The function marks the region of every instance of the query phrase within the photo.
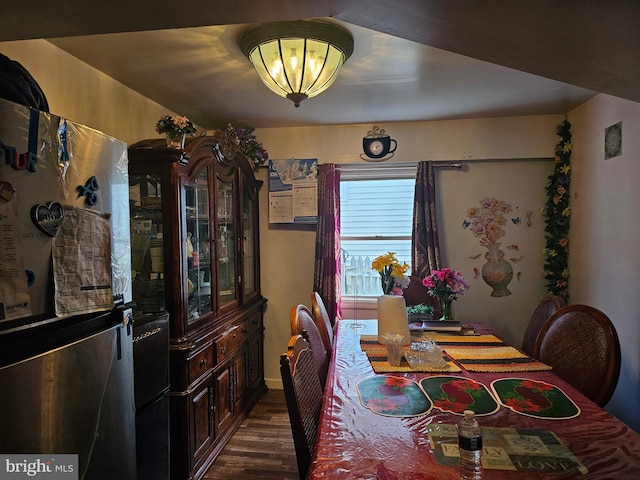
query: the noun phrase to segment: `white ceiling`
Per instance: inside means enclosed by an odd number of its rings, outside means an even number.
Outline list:
[[[505,1],[464,2],[457,0],[388,1],[374,0],[313,1],[237,0],[232,4],[184,0],[179,4],[162,0],[113,0],[95,5],[83,0],[48,2],[37,11],[22,1],[4,0],[15,5],[0,16],[0,41],[43,37],[133,89],[206,128],[217,128],[230,121],[238,125],[263,127],[362,123],[383,124],[387,122],[566,113],[600,91],[640,102],[640,2],[621,0],[605,2],[566,1]],[[242,30],[261,21],[319,17],[338,24],[353,34],[355,49],[335,83],[328,91],[295,107],[293,103],[272,93],[262,84],[237,44]],[[14,25],[28,25],[18,30]]]

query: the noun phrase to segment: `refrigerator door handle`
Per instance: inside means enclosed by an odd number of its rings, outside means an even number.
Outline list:
[[[122,340],[121,329],[121,325],[117,325],[116,328],[117,339],[116,340],[116,346],[117,350],[116,355],[117,360],[121,360],[122,358]]]

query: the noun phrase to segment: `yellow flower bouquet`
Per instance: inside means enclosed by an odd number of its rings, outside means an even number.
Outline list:
[[[382,290],[385,295],[393,294],[394,288],[401,289],[406,288],[409,283],[409,278],[405,275],[409,269],[409,266],[405,261],[402,265],[395,256],[395,252],[388,252],[387,254],[381,255],[375,258],[372,263],[371,268],[380,274]]]

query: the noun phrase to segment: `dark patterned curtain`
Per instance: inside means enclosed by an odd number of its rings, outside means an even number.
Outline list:
[[[341,318],[340,306],[341,296],[340,265],[341,258],[340,235],[340,174],[333,163],[319,165],[318,180],[318,219],[316,233],[315,262],[314,273],[314,291],[318,292],[322,298],[330,318],[335,319]]]
[[[436,213],[435,179],[432,161],[420,161],[418,165],[416,178],[413,213],[412,240],[412,274],[419,277],[424,278],[433,270],[441,268],[441,264]]]

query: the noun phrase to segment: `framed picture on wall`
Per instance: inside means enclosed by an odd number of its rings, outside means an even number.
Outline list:
[[[619,122],[605,129],[605,160],[619,156],[622,154],[622,122]]]

